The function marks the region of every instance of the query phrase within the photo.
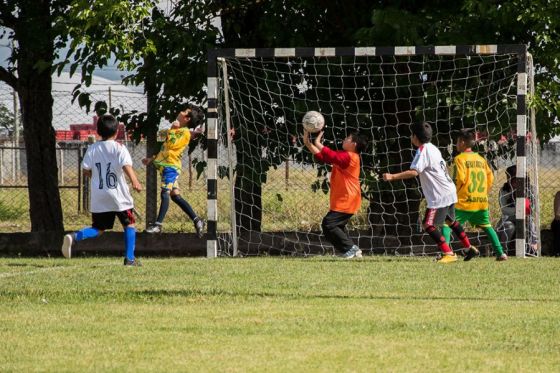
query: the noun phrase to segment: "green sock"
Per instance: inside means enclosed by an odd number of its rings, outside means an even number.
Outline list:
[[[442,228],[441,229],[443,237],[444,235],[445,240],[450,247],[451,247],[451,234],[452,230],[451,229],[447,224],[443,224]]]
[[[500,242],[497,234],[493,228],[491,227],[483,227],[484,230],[491,242],[491,244],[497,256],[501,256],[503,253],[503,249]]]

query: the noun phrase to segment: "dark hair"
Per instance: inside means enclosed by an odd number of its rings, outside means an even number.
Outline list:
[[[416,136],[417,138],[422,144],[430,142],[432,137],[432,128],[430,124],[426,122],[417,122],[413,124],[412,123],[411,130],[412,134]]]
[[[179,105],[179,111],[184,111],[188,109],[190,109],[189,118],[191,119],[189,127],[194,128],[202,124],[204,120],[205,115],[201,108],[197,106],[190,103],[183,103]]]
[[[358,132],[353,132],[348,136],[350,136],[352,140],[356,145],[356,152],[359,153],[366,149],[368,141],[367,136],[363,135]]]
[[[461,129],[459,132],[458,139],[461,139],[465,144],[467,148],[472,148],[475,144],[476,137],[475,133],[473,129]]]
[[[102,138],[104,140],[113,136],[118,130],[118,122],[114,116],[110,114],[104,114],[98,118],[97,125],[97,132]]]

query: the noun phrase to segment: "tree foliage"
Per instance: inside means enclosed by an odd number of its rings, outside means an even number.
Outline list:
[[[137,50],[130,42],[129,34],[141,27],[141,19],[154,4],[148,0],[137,0],[131,1],[117,0],[92,2],[77,0],[5,0],[0,3],[0,26],[3,30],[0,39],[11,44],[12,48],[7,67],[0,67],[0,79],[8,84],[17,92],[20,103],[27,159],[31,226],[32,231],[60,231],[64,230],[61,204],[58,184],[54,129],[52,125],[52,71],[60,72],[65,66],[69,66],[71,75],[80,67],[84,84],[89,86],[94,68],[106,66],[112,54],[125,63],[134,63]]]

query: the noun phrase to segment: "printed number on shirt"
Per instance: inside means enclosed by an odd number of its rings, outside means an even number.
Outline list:
[[[446,177],[446,178],[449,182],[453,182],[453,181],[449,175],[447,167],[444,161],[440,161],[440,166],[442,169]]]
[[[486,180],[486,176],[484,172],[482,171],[477,172],[475,171],[471,171],[471,175],[470,176],[471,182],[469,186],[468,187],[468,192],[471,193],[475,191],[481,193],[485,191]]]
[[[117,187],[117,175],[113,172],[111,172],[111,162],[107,163],[107,164],[105,176],[105,183],[108,189],[116,189]],[[95,165],[98,171],[99,175],[99,189],[103,189],[104,187],[104,180],[102,172],[102,168],[101,163],[95,163]]]

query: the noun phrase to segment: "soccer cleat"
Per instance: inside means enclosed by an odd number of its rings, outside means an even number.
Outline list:
[[[343,254],[342,257],[346,259],[357,258],[362,258],[362,252],[357,245],[353,245],[350,249]]]
[[[194,223],[194,224],[198,238],[202,238],[203,236],[204,226],[204,222],[202,219],[198,218],[197,218]]]
[[[150,225],[145,231],[150,234],[157,234],[162,232],[162,225],[157,223]]]
[[[446,254],[442,255],[440,259],[437,260],[438,263],[449,263],[456,262],[458,259],[456,254],[454,253],[452,254]]]
[[[501,254],[501,255],[496,257],[496,261],[504,261],[508,260],[508,256],[504,253],[505,254]]]
[[[129,260],[129,259],[125,257],[124,260],[124,266],[134,266],[138,267],[143,265],[142,264],[139,260],[140,259],[135,258],[134,260]]]
[[[469,249],[468,249],[464,258],[464,261],[469,261],[475,257],[479,256],[480,254],[480,252],[475,247],[471,245]]]
[[[74,239],[73,234],[68,234],[64,236],[63,240],[62,249],[62,253],[65,258],[71,258],[71,249]]]

